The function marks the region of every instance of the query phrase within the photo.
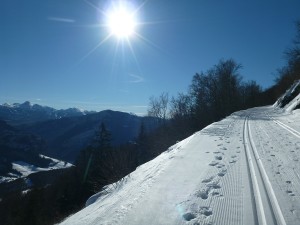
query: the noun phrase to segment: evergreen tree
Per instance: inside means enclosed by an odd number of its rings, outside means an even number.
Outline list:
[[[99,139],[99,147],[101,151],[103,151],[111,149],[111,134],[107,129],[104,123],[102,122],[100,126]]]

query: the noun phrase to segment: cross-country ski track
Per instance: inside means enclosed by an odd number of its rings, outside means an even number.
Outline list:
[[[285,113],[273,107],[260,107],[234,113],[228,117],[207,127],[173,146],[153,160],[139,167],[129,175],[117,183],[109,186],[103,191],[90,198],[87,207],[62,222],[63,225],[138,225],[142,224],[153,225],[165,224],[174,225],[293,225],[300,224],[300,112]]]

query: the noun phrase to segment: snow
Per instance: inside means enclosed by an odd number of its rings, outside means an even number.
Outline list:
[[[47,158],[45,159],[50,159],[52,161],[49,166],[48,168],[53,169],[60,169],[67,168],[73,166],[73,164],[66,162],[53,158],[40,154],[40,157]]]
[[[40,157],[45,157],[43,158],[51,159],[52,162],[46,167],[45,168],[34,166],[36,165],[29,164],[23,161],[16,161],[12,162],[12,168],[17,171],[21,173],[21,175],[14,174],[12,173],[8,173],[9,177],[0,176],[0,183],[3,182],[7,182],[15,180],[21,177],[26,177],[31,174],[43,171],[46,171],[60,169],[68,168],[72,166],[74,166],[70,163],[64,162],[44,155],[40,155]]]
[[[153,160],[139,167],[133,172],[118,182],[107,186],[100,192],[90,198],[84,209],[66,219],[60,225],[125,225],[138,225],[142,224],[153,225],[177,225],[181,224],[188,225],[216,224],[220,225],[263,224],[300,224],[300,135],[300,110],[289,112],[271,107],[260,107],[237,112],[219,122],[214,123],[173,146]]]
[[[63,162],[56,159],[51,158],[52,162],[53,163],[50,163],[49,167],[43,168],[34,166],[34,165],[21,161],[16,161],[12,163],[13,169],[21,173],[22,175],[22,177],[30,175],[32,173],[36,173],[36,172],[52,170],[59,169],[67,168],[72,166],[72,164]],[[44,156],[46,158],[50,158],[48,157]]]
[[[288,112],[292,112],[299,104],[300,106],[300,94],[298,94],[290,103],[285,106],[285,110]]]
[[[0,176],[0,183],[9,182],[14,180],[18,178],[19,177],[15,174],[9,173],[8,175],[9,177]]]
[[[285,99],[290,98],[290,96],[296,92],[300,85],[300,80],[296,80],[292,86],[274,103],[273,107],[280,108],[278,107],[282,107],[282,104]],[[283,107],[283,110],[290,113],[291,112],[299,105],[300,105],[300,93],[295,97]]]

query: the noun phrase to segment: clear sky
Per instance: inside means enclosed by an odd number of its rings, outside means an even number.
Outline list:
[[[146,113],[149,97],[159,95],[163,92],[168,92],[173,97],[179,92],[186,92],[194,74],[209,69],[221,59],[232,58],[243,65],[241,72],[245,80],[255,80],[264,87],[272,85],[277,69],[285,64],[283,52],[290,46],[296,33],[295,22],[300,19],[300,0],[294,0],[142,0],[130,1],[130,7],[137,9],[135,16],[138,23],[132,36],[122,39],[112,35],[107,38],[110,32],[107,26],[107,15],[113,1],[98,0],[0,0],[0,103],[11,103],[28,101],[57,108],[75,107],[97,111],[108,109],[131,112],[138,114]]]

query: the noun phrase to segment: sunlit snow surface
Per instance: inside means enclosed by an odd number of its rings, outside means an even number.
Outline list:
[[[66,219],[61,225],[142,225],[155,225],[164,224],[168,225],[185,224],[191,225],[204,224],[230,225],[255,224],[261,219],[261,212],[258,212],[259,206],[257,197],[253,197],[258,191],[253,190],[253,182],[250,172],[246,149],[255,148],[259,156],[253,155],[252,160],[261,162],[263,166],[270,185],[266,189],[272,189],[274,194],[271,200],[272,205],[274,197],[278,204],[279,209],[274,210],[274,220],[281,215],[285,224],[300,224],[300,139],[294,131],[300,131],[300,112],[297,110],[290,113],[271,107],[261,107],[237,112],[219,122],[213,124],[171,147],[155,159],[137,168],[133,173],[114,184],[107,186],[104,191],[93,196],[88,200],[86,208]],[[262,186],[265,181],[256,180],[258,186]],[[261,198],[260,202],[264,206],[268,200]],[[271,217],[266,213],[267,222]]]
[[[25,177],[33,173],[39,172],[42,171],[46,171],[58,169],[62,169],[67,168],[73,166],[72,164],[65,162],[52,158],[42,155],[39,156],[52,160],[48,167],[43,168],[21,161],[16,161],[12,163],[12,168],[20,173],[22,175],[13,174],[11,173],[7,175],[11,175],[9,177],[5,177],[1,176],[0,179],[0,183],[3,182],[13,181],[14,180],[21,177]]]

